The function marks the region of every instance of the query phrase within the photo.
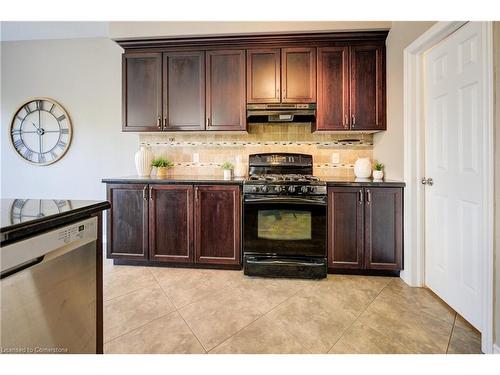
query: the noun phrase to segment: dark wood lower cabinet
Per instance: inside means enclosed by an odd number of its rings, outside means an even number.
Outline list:
[[[365,191],[365,232],[364,236],[365,240],[365,266],[367,269],[390,270],[400,270],[402,263],[403,231],[402,188],[367,188]]]
[[[112,203],[112,207],[108,212],[108,258],[118,259],[122,261],[133,261],[133,265],[139,261],[149,264],[159,263],[192,264],[200,264],[230,268],[239,268],[241,257],[240,231],[241,223],[241,208],[240,187],[233,185],[206,185],[208,186],[147,184],[108,184],[108,200]]]
[[[329,219],[328,240],[328,265],[330,270],[340,270],[344,269],[359,270],[374,270],[397,271],[402,270],[403,238],[403,223],[402,188],[372,187],[367,188],[339,187],[332,187],[327,190],[329,203],[328,210]]]
[[[240,238],[240,188],[237,186],[228,186],[220,185],[218,186],[196,186],[195,189],[195,251],[197,263],[216,264],[240,264],[240,255],[241,251]]]
[[[149,260],[167,262],[193,262],[193,185],[151,185],[149,192],[150,203],[149,208]]]
[[[145,260],[148,258],[148,208],[147,191],[148,185],[144,184],[111,184],[107,186],[107,199],[111,202],[112,206],[107,212],[107,254],[108,258],[122,259]]]
[[[329,239],[328,244],[329,257],[328,258],[328,267],[333,268],[358,269],[363,268],[363,202],[362,200],[363,188],[344,188],[330,188],[328,198],[329,215],[328,222],[329,222],[328,235]]]

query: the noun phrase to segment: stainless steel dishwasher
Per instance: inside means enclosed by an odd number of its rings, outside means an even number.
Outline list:
[[[96,272],[97,217],[93,217],[53,229],[26,239],[17,241],[1,248],[0,265],[1,306],[0,310],[1,334],[0,348],[2,353],[96,353]]]

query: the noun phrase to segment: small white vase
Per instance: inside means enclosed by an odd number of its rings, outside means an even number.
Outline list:
[[[354,173],[357,178],[368,178],[370,177],[372,172],[371,163],[369,158],[358,158],[354,166]]]
[[[149,150],[146,146],[141,146],[139,151],[135,152],[135,164],[138,176],[143,177],[150,176],[152,168],[152,162],[154,158],[153,152]]]
[[[223,170],[224,174],[224,180],[231,180],[232,178],[232,170],[230,169],[225,169]]]
[[[384,175],[383,171],[381,170],[374,170],[373,173],[373,179],[376,180],[382,180]]]

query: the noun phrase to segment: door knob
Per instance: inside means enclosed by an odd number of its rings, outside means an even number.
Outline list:
[[[432,178],[428,178],[426,179],[425,177],[421,179],[421,182],[422,184],[432,186],[433,184],[433,180]]]

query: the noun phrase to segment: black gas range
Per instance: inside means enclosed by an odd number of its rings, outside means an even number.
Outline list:
[[[325,278],[327,273],[326,246],[327,224],[327,195],[326,184],[313,175],[313,160],[311,155],[283,153],[268,153],[249,155],[249,177],[243,184],[243,236],[244,274],[252,276],[289,277],[302,278]]]

